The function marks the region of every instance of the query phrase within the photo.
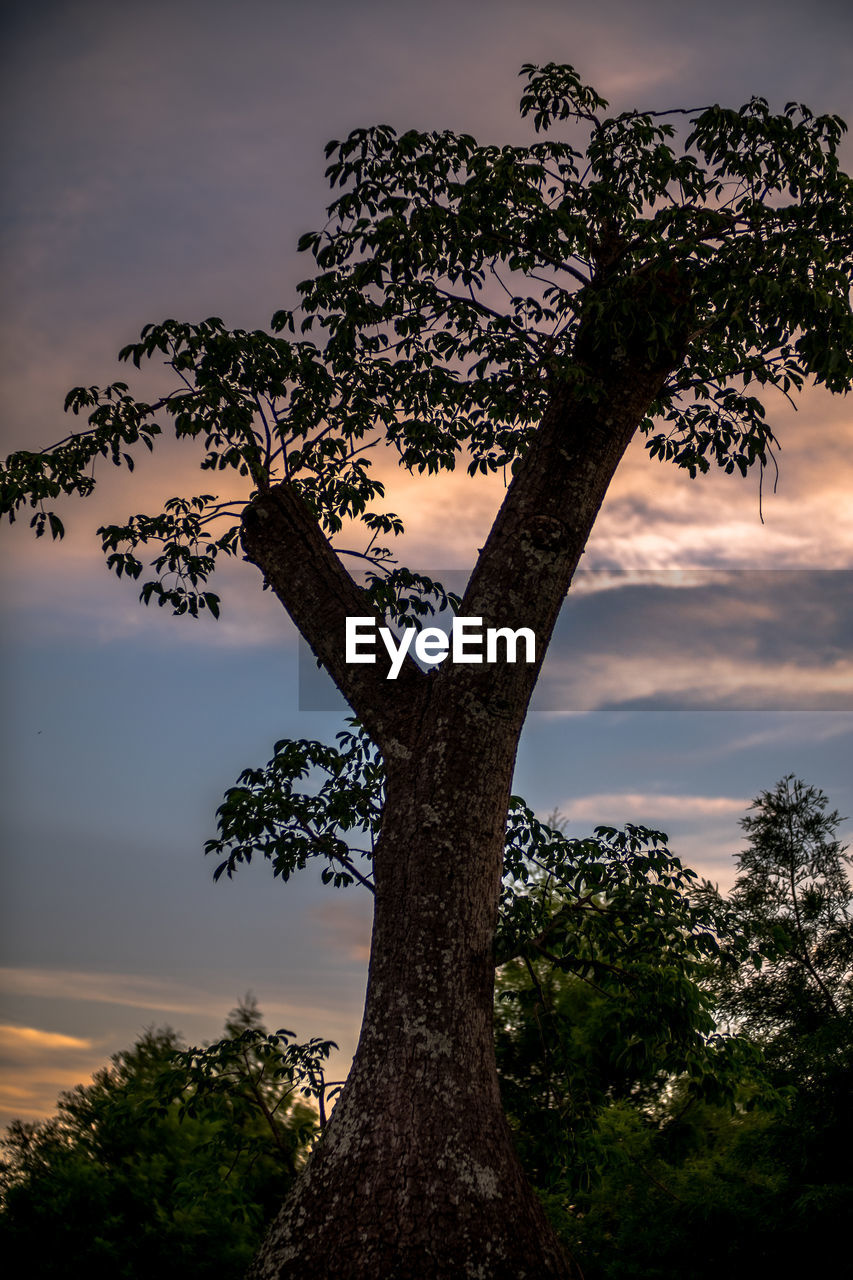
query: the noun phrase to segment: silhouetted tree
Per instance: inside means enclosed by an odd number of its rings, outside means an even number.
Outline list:
[[[851,184],[836,162],[842,121],[793,104],[777,115],[758,97],[739,109],[606,113],[607,103],[568,66],[524,67],[523,114],[550,137],[527,146],[483,146],[466,134],[360,129],[328,147],[330,183],[338,190],[324,231],[302,237],[318,272],[300,286],[300,307],[275,314],[271,333],[228,331],[219,319],[149,326],[121,355],[137,366],[161,353],[179,381],[172,393],[152,401],[133,397],[124,383],[72,391],[67,406],[90,422],[51,450],[13,454],[3,473],[2,511],[33,504],[35,531],[62,531],[50,499],[93,491],[92,462],[102,455],[123,466],[169,422],[178,437],[198,440],[203,470],[244,478],[248,496],[173,498],[161,513],[102,528],[103,547],[118,575],[141,576],[140,546],[154,544],[154,571],[141,596],[191,614],[220,608],[205,582],[218,556],[242,551],[282,603],[377,745],[385,762],[386,800],[374,858],[375,910],[365,1019],[352,1071],[331,1122],[257,1262],[254,1276],[364,1277],[564,1277],[571,1271],[521,1171],[500,1102],[492,1039],[494,944],[510,786],[519,734],[557,616],[614,472],[635,434],[644,434],[651,454],[696,473],[716,463],[731,473],[769,464],[774,441],[762,398],[767,391],[794,392],[809,378],[842,393],[851,381]],[[348,665],[344,640],[347,617],[406,619],[434,586],[390,565],[375,539],[403,528],[396,515],[372,509],[382,492],[365,451],[382,443],[410,470],[506,470],[512,479],[459,607],[486,627],[533,630],[536,661],[492,665],[449,662],[427,673],[409,658],[392,682],[387,664]],[[348,521],[367,528],[368,587],[358,587],[331,543]]]
[[[42,1123],[13,1122],[4,1141],[0,1178],[0,1247],[6,1266],[35,1280],[116,1280],[148,1280],[155,1275],[166,1280],[236,1280],[243,1275],[274,1209],[291,1184],[316,1128],[317,1112],[300,1094],[315,1094],[328,1044],[317,1041],[301,1046],[289,1043],[289,1032],[268,1037],[254,1002],[245,1002],[229,1017],[224,1040],[206,1050],[186,1049],[172,1029],[150,1030],[93,1076],[92,1083],[62,1094],[56,1116]]]

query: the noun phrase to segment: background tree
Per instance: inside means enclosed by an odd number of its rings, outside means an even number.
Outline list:
[[[744,942],[723,904],[704,893],[695,875],[669,851],[665,834],[632,827],[621,832],[599,826],[594,838],[578,842],[537,822],[529,812],[510,809],[507,865],[527,883],[506,885],[498,937],[502,938],[519,918],[530,922],[528,935],[517,934],[511,960],[499,969],[496,1008],[496,1052],[502,1094],[525,1167],[559,1218],[589,1185],[600,1157],[597,1129],[603,1109],[623,1100],[641,1112],[656,1114],[664,1107],[676,1078],[685,1098],[729,1102],[750,1080],[762,1080],[755,1051],[748,1038],[719,1031],[708,971],[721,975],[737,964]]]
[[[85,1085],[61,1095],[57,1116],[39,1124],[13,1123],[4,1141],[0,1181],[0,1245],[8,1267],[45,1280],[76,1280],[82,1273],[93,1280],[158,1276],[190,1278],[241,1277],[260,1242],[264,1228],[304,1160],[307,1144],[316,1130],[317,1112],[306,1099],[319,1091],[328,1043],[292,1044],[289,1032],[268,1036],[253,1001],[240,1004],[226,1023],[226,1038],[206,1050],[186,1049],[172,1029],[147,1030],[129,1050],[119,1053]]]
[[[301,286],[300,307],[274,315],[273,334],[228,331],[220,320],[150,326],[120,354],[137,365],[161,353],[180,384],[164,397],[136,399],[123,383],[71,392],[68,408],[89,413],[89,425],[46,452],[13,454],[3,473],[2,509],[10,514],[31,503],[36,532],[62,532],[51,498],[93,491],[91,464],[101,455],[130,466],[134,445],[152,445],[164,422],[203,445],[201,468],[244,478],[238,496],[174,498],[162,512],[100,530],[108,561],[120,576],[141,577],[140,546],[154,544],[153,574],[141,596],[190,614],[220,608],[205,583],[219,556],[242,550],[277,595],[378,746],[386,772],[386,804],[374,857],[375,911],[365,1020],[352,1071],[330,1126],[257,1263],[255,1275],[428,1275],[564,1276],[569,1269],[521,1173],[500,1104],[492,1041],[494,945],[506,816],[517,741],[556,617],[615,469],[637,430],[645,433],[651,454],[697,473],[715,462],[730,472],[768,465],[775,442],[761,395],[772,389],[789,396],[809,377],[840,393],[851,381],[851,185],[835,157],[843,122],[792,103],[778,116],[758,97],[741,109],[605,114],[607,105],[570,67],[526,67],[522,114],[556,136],[526,147],[480,146],[471,136],[362,128],[328,147],[330,181],[338,190],[325,231],[302,237],[319,270]],[[509,470],[512,480],[459,607],[489,627],[530,627],[537,636],[537,662],[489,668],[448,664],[428,674],[409,661],[394,683],[380,666],[346,666],[343,639],[347,615],[400,616],[418,591],[412,576],[393,569],[375,539],[402,528],[395,515],[371,509],[381,492],[364,452],[383,441],[409,469]],[[366,526],[369,586],[358,588],[330,543],[348,521]]]
[[[732,970],[717,997],[733,1019],[749,1022],[754,1034],[760,1035],[774,1063],[794,1080],[817,1079],[834,1069],[839,1044],[853,1040],[853,893],[847,869],[850,860],[836,834],[842,820],[837,810],[827,812],[828,798],[823,792],[788,774],[774,788],[759,795],[742,823],[748,843],[737,859],[739,875],[729,899],[761,963]]]
[[[610,992],[541,960],[527,982],[516,965],[506,975],[509,1001],[497,1004],[497,1051],[507,1109],[519,1130],[524,1161],[588,1280],[650,1280],[655,1277],[771,1274],[791,1279],[844,1253],[852,1193],[849,1154],[853,1134],[849,1087],[853,1050],[850,961],[853,938],[848,859],[837,836],[840,819],[822,792],[790,775],[757,798],[742,824],[748,838],[735,887],[724,901],[711,886],[693,886],[693,900],[711,911],[722,947],[718,956],[695,954],[699,1005],[722,1026],[734,1020],[740,1034],[736,1039],[714,1032],[697,1055],[667,998],[667,955],[661,951],[659,1001],[633,1003],[630,976],[602,967]],[[620,987],[627,1007],[627,1018],[619,1006]]]
[[[842,819],[822,791],[791,775],[757,797],[742,824],[748,842],[738,857],[739,875],[729,900],[757,960],[717,976],[715,999],[734,1025],[746,1026],[762,1048],[772,1082],[790,1093],[789,1104],[767,1137],[783,1184],[776,1207],[778,1254],[793,1276],[796,1260],[808,1266],[807,1230],[818,1229],[829,1257],[848,1246],[842,1228],[853,1203],[850,1152],[853,1141],[853,1101],[849,1084],[853,1073],[853,889],[849,874],[850,857],[837,835]]]

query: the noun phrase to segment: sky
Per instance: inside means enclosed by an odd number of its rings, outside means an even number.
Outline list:
[[[532,131],[516,114],[522,62],[569,61],[619,109],[742,103],[754,93],[853,118],[853,16],[842,2],[701,4],[498,0],[334,3],[151,0],[145,6],[45,1],[5,6],[2,77],[2,436],[0,452],[44,446],[67,432],[61,408],[68,387],[120,377],[114,355],[147,321],[220,315],[229,326],[263,327],[310,269],[295,240],[325,221],[324,142],[363,124],[457,129],[487,141],[529,141]],[[342,1075],[358,1037],[371,907],[364,892],[324,889],[312,872],[281,886],[261,864],[215,885],[202,853],[221,795],[245,766],[264,764],[279,737],[334,739],[344,714],[299,691],[297,635],[250,565],[234,564],[222,575],[223,621],[193,622],[142,608],[133,589],[107,574],[93,530],[194,485],[191,454],[173,444],[128,474],[105,475],[93,498],[64,509],[69,534],[60,546],[4,526],[0,559],[3,759],[0,1121],[49,1115],[59,1090],[79,1082],[148,1026],[170,1024],[196,1043],[216,1037],[229,1010],[251,990],[270,1025],[339,1041],[334,1071]],[[756,480],[713,475],[695,481],[631,448],[610,490],[545,666],[522,738],[514,787],[543,816],[559,808],[574,835],[629,820],[667,830],[675,853],[726,889],[733,882],[741,819],[753,798],[791,771],[823,789],[842,814],[853,814],[853,503],[852,402],[809,389],[798,408],[772,407],[782,449],[777,493],[765,495],[760,522]],[[407,519],[403,562],[463,581],[501,499],[501,478],[387,476],[389,506]]]

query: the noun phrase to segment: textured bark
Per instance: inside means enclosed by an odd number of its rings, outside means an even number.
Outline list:
[[[357,591],[297,498],[280,490],[257,499],[244,525],[243,543],[377,741],[387,764],[387,799],[375,861],[376,902],[364,1023],[352,1070],[326,1132],[250,1272],[252,1280],[566,1280],[575,1275],[520,1168],[500,1103],[492,1034],[495,932],[506,812],[517,744],[532,690],[559,610],[616,467],[666,372],[622,369],[611,376],[612,394],[579,405],[557,394],[515,476],[468,586],[461,613],[483,618],[484,626],[532,627],[538,639],[536,664],[443,666],[426,675],[409,662],[396,683],[386,682],[384,667],[343,667],[343,618],[362,609]],[[310,564],[310,599],[302,569]]]
[[[375,860],[376,900],[368,991],[363,1028],[352,1072],[316,1156],[269,1236],[252,1275],[265,1278],[299,1276],[375,1279],[568,1277],[571,1273],[517,1162],[499,1096],[492,1041],[493,941],[506,808],[513,752],[503,733],[472,753],[470,732],[430,707],[408,763],[399,763],[389,772],[386,816]],[[458,784],[464,786],[465,810],[460,814]]]

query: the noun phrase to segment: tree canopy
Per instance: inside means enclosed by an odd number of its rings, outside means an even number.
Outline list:
[[[758,795],[742,823],[747,842],[737,858],[739,877],[724,901],[707,885],[704,896],[716,897],[730,942],[728,964],[710,963],[703,980],[720,1029],[733,1022],[753,1045],[758,1073],[744,1073],[727,1102],[690,1089],[686,1076],[625,1088],[622,1079],[604,1076],[610,1087],[589,1116],[579,1106],[576,1081],[587,1079],[586,1061],[602,1071],[583,1033],[590,1021],[576,990],[545,985],[546,1003],[532,1017],[533,992],[522,993],[528,1012],[520,1026],[528,1039],[565,1027],[566,1047],[561,1058],[559,1035],[550,1040],[551,1093],[517,1087],[507,1102],[534,1146],[538,1179],[589,1280],[640,1280],[689,1274],[702,1280],[726,1274],[738,1279],[766,1273],[788,1280],[845,1253],[851,1196],[850,1151],[853,1129],[849,1086],[853,1037],[849,957],[853,941],[849,860],[837,836],[841,819],[820,789],[789,775]],[[497,1032],[506,1042],[515,1082],[525,1076],[524,1040]],[[568,1058],[582,1067],[566,1078],[559,1071]]]
[[[338,190],[326,227],[299,240],[318,268],[299,288],[299,305],[275,313],[270,332],[229,330],[220,319],[148,325],[119,355],[135,367],[161,357],[177,378],[176,388],[151,402],[134,397],[125,382],[70,391],[65,408],[89,421],[52,448],[13,453],[2,471],[2,511],[10,518],[29,505],[36,534],[63,532],[52,502],[62,494],[90,495],[98,458],[133,467],[133,452],[168,430],[200,441],[202,469],[237,487],[240,497],[197,495],[171,499],[160,514],[135,516],[99,530],[109,565],[120,577],[143,578],[142,598],[185,612],[218,611],[218,597],[205,586],[219,556],[236,554],[247,484],[262,493],[284,480],[298,491],[327,535],[338,535],[346,519],[365,526],[367,562],[379,571],[391,556],[375,539],[403,531],[397,515],[372,509],[384,490],[371,474],[370,449],[385,441],[405,468],[438,472],[464,462],[472,472],[515,467],[557,389],[589,402],[603,398],[615,366],[633,354],[668,367],[640,422],[650,454],[697,473],[716,463],[731,472],[769,464],[776,441],[763,398],[773,388],[788,396],[810,378],[839,393],[851,385],[853,332],[849,301],[853,195],[836,157],[844,122],[792,102],[777,114],[758,96],[737,111],[719,107],[605,114],[607,103],[568,66],[525,66],[521,111],[546,138],[529,146],[480,145],[468,135],[362,128],[327,147],[329,183]],[[397,594],[386,588],[373,597],[385,609]],[[151,577],[137,552],[152,545]]]
[[[74,1280],[82,1273],[94,1280],[128,1277],[242,1277],[266,1223],[293,1180],[316,1128],[317,1113],[310,1101],[322,1092],[322,1064],[329,1051],[329,1042],[294,1043],[289,1031],[268,1035],[253,1000],[244,1001],[226,1020],[224,1039],[204,1049],[187,1048],[173,1029],[147,1029],[130,1049],[119,1053],[92,1080],[60,1096],[58,1114],[43,1123],[14,1122],[4,1140],[0,1174],[0,1241],[8,1266],[44,1280]]]

